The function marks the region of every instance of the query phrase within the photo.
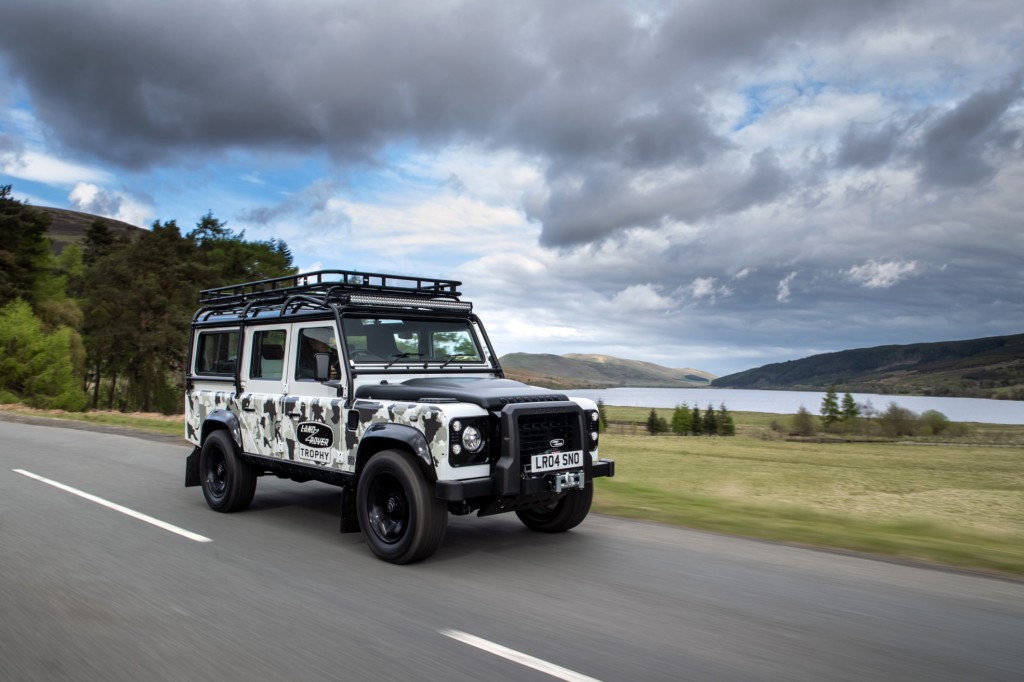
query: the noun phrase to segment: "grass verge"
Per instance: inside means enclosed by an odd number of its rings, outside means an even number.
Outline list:
[[[105,411],[96,411],[80,413],[57,410],[40,410],[19,405],[5,404],[0,406],[0,411],[38,417],[63,419],[85,423],[139,430],[159,434],[184,437],[184,420],[182,415],[164,415],[152,413],[125,413]]]
[[[682,493],[671,493],[635,484],[616,482],[612,479],[598,482],[594,512],[753,538],[920,560],[967,568],[1024,575],[1024,542],[1019,538],[953,529],[934,522],[909,520],[876,521],[844,515],[823,513],[804,508],[779,505],[759,505]]]

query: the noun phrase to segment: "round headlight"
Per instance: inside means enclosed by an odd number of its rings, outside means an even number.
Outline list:
[[[466,426],[463,431],[461,440],[464,447],[471,452],[475,453],[480,451],[483,447],[484,443],[483,436],[479,429],[473,426]]]
[[[451,427],[453,431],[457,432],[461,431],[462,427],[462,425],[460,421],[457,420],[452,422]]]
[[[599,436],[598,431],[594,431],[590,433],[590,439],[593,441],[597,441]]]

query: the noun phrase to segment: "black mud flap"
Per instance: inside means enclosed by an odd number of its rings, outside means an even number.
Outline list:
[[[196,446],[186,460],[185,487],[196,487],[201,485],[199,466],[200,464],[200,448]]]
[[[340,533],[358,533],[360,530],[356,508],[356,492],[354,487],[349,485],[345,485],[341,487],[342,494],[341,497],[341,516]]]

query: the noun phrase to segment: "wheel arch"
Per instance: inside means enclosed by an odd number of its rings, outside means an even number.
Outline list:
[[[207,437],[211,432],[218,429],[222,429],[227,431],[236,448],[237,453],[242,452],[242,442],[241,427],[237,416],[228,409],[214,409],[206,418],[201,427],[199,447],[201,448]]]
[[[403,451],[409,454],[417,464],[419,469],[428,482],[436,483],[437,475],[426,438],[422,432],[413,427],[401,424],[387,423],[378,423],[370,426],[361,439],[357,451],[355,474],[357,478],[371,457],[381,451],[391,449]]]

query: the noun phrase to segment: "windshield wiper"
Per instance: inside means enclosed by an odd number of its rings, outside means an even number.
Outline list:
[[[392,356],[395,358],[385,366],[384,369],[388,369],[389,368],[400,360],[405,359],[411,357],[420,357],[423,355],[420,353],[414,353],[405,352]]]
[[[440,366],[440,369],[443,369],[455,360],[461,358],[472,358],[477,357],[474,355],[457,354],[448,356],[447,360]]]

